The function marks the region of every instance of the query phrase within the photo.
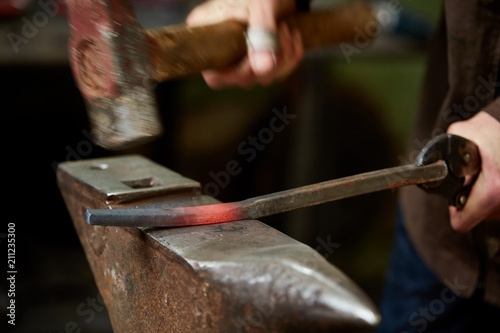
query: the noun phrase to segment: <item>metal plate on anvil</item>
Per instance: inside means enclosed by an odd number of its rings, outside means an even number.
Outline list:
[[[200,190],[200,183],[185,177],[162,166],[140,155],[125,155],[123,156],[76,161],[61,163],[60,168],[75,178],[105,194],[108,202],[118,203],[130,201],[147,197],[192,190]]]

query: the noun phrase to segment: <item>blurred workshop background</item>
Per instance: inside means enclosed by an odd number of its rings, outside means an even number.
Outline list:
[[[103,150],[90,142],[88,121],[82,99],[71,75],[67,55],[68,25],[62,0],[1,0],[0,5],[0,108],[4,118],[4,177],[8,183],[0,233],[2,249],[6,249],[7,223],[16,223],[17,307],[15,332],[111,332],[109,321],[102,305],[88,264],[56,184],[55,169],[60,162],[130,153],[139,153],[204,184],[215,183],[208,192],[222,201],[233,201],[303,185],[396,165],[406,162],[403,150],[410,133],[424,71],[429,37],[440,18],[442,1],[430,0],[412,1],[408,0],[388,1],[399,6],[398,15],[392,15],[377,40],[351,53],[336,47],[309,53],[300,68],[286,81],[271,86],[242,90],[238,89],[210,90],[199,76],[160,83],[156,88],[166,133],[161,139],[137,149],[117,153]],[[311,246],[349,276],[377,303],[380,297],[391,245],[396,192],[387,191],[322,205],[263,219],[262,221]],[[137,16],[145,28],[180,23],[198,1],[185,0],[135,0]],[[250,136],[258,136],[276,114],[284,112],[291,115],[285,128],[254,147],[254,153],[242,153],[242,145],[251,148]],[[232,159],[241,164],[241,172],[222,185],[216,179]],[[313,0],[313,9],[335,5],[341,1]],[[7,303],[6,290],[2,285],[0,292],[1,313],[5,311]],[[384,5],[385,1],[374,1],[378,5]]]

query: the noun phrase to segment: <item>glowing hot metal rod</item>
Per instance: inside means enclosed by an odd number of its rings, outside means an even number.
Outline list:
[[[90,209],[86,211],[86,221],[92,225],[138,227],[174,227],[200,225],[259,218],[345,198],[403,186],[418,185],[428,192],[439,194],[447,198],[449,204],[461,208],[466,204],[468,194],[473,183],[465,184],[465,176],[476,177],[482,167],[477,146],[468,140],[454,135],[444,134],[430,141],[421,152],[415,164],[384,169],[328,181],[247,199],[242,201],[200,206],[167,208],[133,208],[109,210],[105,209]]]

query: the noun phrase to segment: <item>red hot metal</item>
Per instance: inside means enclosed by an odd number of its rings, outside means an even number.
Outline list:
[[[89,209],[86,213],[87,224],[96,225],[139,227],[177,227],[220,223],[233,221],[259,218],[332,201],[383,190],[392,189],[399,187],[441,181],[448,175],[447,163],[441,160],[425,166],[409,165],[379,170],[305,186],[252,198],[236,202],[200,206],[168,208],[134,208],[115,210]]]

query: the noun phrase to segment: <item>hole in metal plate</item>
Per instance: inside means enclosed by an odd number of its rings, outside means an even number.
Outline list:
[[[122,183],[134,189],[150,188],[158,186],[162,186],[163,184],[162,182],[154,177],[148,177],[144,178],[133,180],[122,181]]]

